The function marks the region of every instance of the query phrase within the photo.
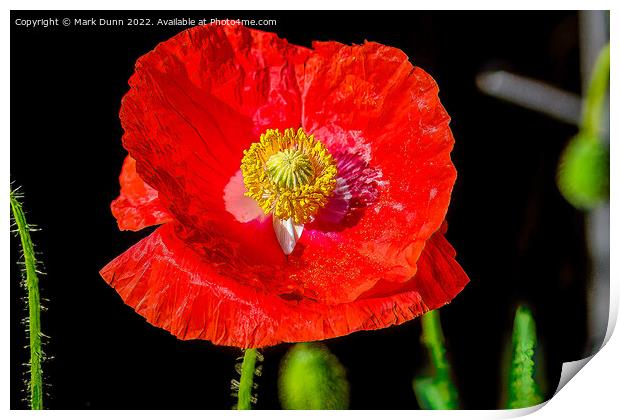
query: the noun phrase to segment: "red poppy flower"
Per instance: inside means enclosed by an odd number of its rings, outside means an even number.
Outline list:
[[[111,204],[120,229],[139,230],[150,225],[162,225],[100,271],[104,279],[116,289],[125,302],[154,325],[165,329],[181,339],[207,339],[217,344],[251,348],[286,342],[312,341],[399,324],[448,303],[468,282],[442,229],[456,173],[449,156],[454,142],[449,126],[449,117],[439,101],[437,84],[426,72],[410,63],[403,51],[376,43],[349,46],[334,42],[314,42],[312,49],[292,45],[272,34],[244,27],[204,26],[191,28],[162,43],[138,60],[119,114],[124,131],[123,144],[129,153],[121,172],[121,196]]]

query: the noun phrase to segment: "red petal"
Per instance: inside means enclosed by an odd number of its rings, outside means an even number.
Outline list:
[[[160,200],[178,222],[173,233],[169,225],[136,246],[145,253],[150,246],[157,255],[150,257],[131,250],[104,269],[104,273],[123,273],[121,290],[140,284],[141,302],[130,303],[142,314],[144,301],[161,306],[158,295],[170,285],[160,278],[186,278],[175,293],[187,293],[187,299],[206,299],[199,307],[204,321],[199,328],[211,328],[203,318],[223,305],[226,319],[248,324],[247,316],[260,317],[266,331],[254,339],[248,330],[239,331],[227,324],[235,338],[219,338],[220,330],[203,336],[217,342],[269,342],[271,334],[295,337],[296,331],[279,332],[289,321],[298,327],[315,320],[339,335],[366,327],[370,313],[361,321],[352,315],[371,305],[420,305],[446,297],[434,286],[426,299],[410,287],[424,246],[444,218],[456,174],[449,155],[453,141],[446,114],[437,97],[437,87],[429,75],[411,65],[401,51],[376,44],[348,47],[335,43],[316,44],[317,54],[308,59],[309,50],[289,45],[274,35],[243,28],[207,27],[192,28],[163,43],[139,60],[121,109],[125,146],[137,160],[137,173],[158,191]],[[238,223],[252,212],[244,201],[224,196],[237,190],[227,187],[239,169],[242,153],[264,128],[296,127],[301,119],[305,128],[325,142],[334,155],[349,154],[363,160],[361,167],[373,188],[356,187],[373,205],[360,211],[354,225],[341,230],[324,231],[309,225],[291,256],[283,256],[268,219]],[[177,320],[156,318],[165,315],[173,318],[179,314],[155,312],[146,318],[184,338],[192,338],[178,328],[194,328]],[[229,299],[206,291],[224,288]],[[338,206],[329,220],[344,216]],[[173,271],[173,276],[163,275],[158,270]],[[140,272],[139,259],[149,271]],[[342,321],[347,328],[333,324]],[[389,290],[397,295],[383,295]]]
[[[208,25],[191,28],[160,44],[136,62],[136,71],[130,80],[131,89],[123,100],[120,115],[125,133],[123,139],[124,146],[137,161],[137,170],[141,177],[158,191],[162,202],[178,220],[191,230],[215,238],[230,236],[231,228],[226,224],[234,221],[223,205],[223,189],[239,168],[244,151],[267,128],[298,126],[301,116],[300,92],[297,83],[297,71],[301,71],[309,50],[291,45],[274,34],[238,27]]]
[[[306,300],[289,300],[242,285],[220,274],[217,266],[207,263],[175,236],[173,224],[166,224],[103,268],[100,275],[116,289],[125,302],[154,325],[165,329],[181,339],[207,339],[217,344],[248,348],[263,347],[283,342],[313,341],[344,335],[356,331],[382,328],[407,321],[448,302],[468,283],[467,277],[454,258],[454,251],[440,233],[432,237],[420,258],[418,273],[414,279],[402,284],[401,290],[391,291],[379,287],[365,297],[349,303],[330,305]]]
[[[367,267],[375,265],[367,274],[376,278],[385,277],[377,268],[393,267],[388,275],[393,282],[405,281],[415,273],[417,260],[427,240],[440,226],[445,217],[456,173],[449,156],[454,142],[449,126],[449,118],[438,98],[438,88],[433,79],[421,69],[413,66],[402,51],[375,43],[353,46],[346,46],[334,42],[314,43],[316,54],[307,61],[302,95],[304,106],[303,127],[326,144],[332,154],[345,153],[363,158],[369,165],[382,173],[378,198],[354,227],[344,230],[336,235],[316,233],[305,237],[308,244],[304,258],[312,265],[314,260],[323,265],[327,259],[338,265],[341,272],[356,271],[360,260],[349,256],[353,249],[364,259]],[[331,277],[336,285],[342,279],[327,276],[327,289],[331,288]]]
[[[137,231],[149,226],[165,223],[172,220],[170,215],[158,199],[158,192],[143,181],[136,172],[135,160],[128,155],[123,164],[119,179],[121,187],[121,191],[119,197],[112,202],[111,207],[112,212],[118,223],[119,229]]]

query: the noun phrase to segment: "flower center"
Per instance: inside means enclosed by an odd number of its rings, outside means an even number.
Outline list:
[[[335,161],[324,145],[312,136],[308,136],[301,128],[296,131],[288,128],[282,133],[278,130],[269,129],[260,136],[260,140],[254,143],[244,153],[241,165],[241,169],[246,189],[245,195],[254,199],[266,214],[270,214],[281,220],[290,220],[297,225],[302,225],[310,221],[317,212],[326,205],[336,185],[336,177],[337,171]]]
[[[286,188],[293,189],[299,186],[309,184],[314,174],[312,163],[308,157],[298,150],[288,149],[277,153],[271,156],[266,163],[266,171],[270,180],[275,184],[282,188]]]

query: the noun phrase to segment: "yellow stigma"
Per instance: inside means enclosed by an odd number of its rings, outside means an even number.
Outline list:
[[[272,214],[282,220],[292,219],[297,224],[303,224],[309,221],[319,210],[325,206],[336,185],[336,177],[337,171],[334,159],[321,142],[308,135],[301,128],[296,131],[292,129],[286,129],[283,134],[278,130],[268,130],[260,136],[260,140],[252,144],[248,150],[244,151],[241,168],[246,189],[246,195],[254,199],[266,214]]]
[[[308,157],[298,150],[284,150],[273,155],[266,161],[266,171],[271,181],[280,187],[293,189],[299,186],[308,184],[314,175],[313,165]]]

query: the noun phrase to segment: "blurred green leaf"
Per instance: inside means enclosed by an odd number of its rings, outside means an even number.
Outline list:
[[[542,402],[543,400],[539,387],[534,379],[535,375],[535,363],[534,358],[537,342],[535,321],[530,310],[524,306],[520,306],[516,312],[513,329],[513,338],[512,361],[509,374],[509,380],[507,406],[509,408],[521,408],[533,406]]]
[[[580,133],[571,140],[563,152],[558,169],[558,187],[565,198],[575,207],[581,209],[592,209],[609,198],[609,150],[598,139]]]
[[[602,118],[603,107],[608,88],[610,73],[610,47],[609,43],[601,49],[594,65],[586,96],[584,99],[582,115],[582,120],[580,129],[582,133],[591,136],[596,136],[600,135],[600,125]]]
[[[458,409],[458,403],[455,392],[455,389],[450,381],[435,377],[419,377],[414,380],[413,386],[418,403],[422,409],[429,410],[449,410]]]
[[[339,361],[324,345],[317,343],[301,343],[293,346],[283,360],[280,370],[280,374],[278,383],[280,400],[283,408],[288,409],[314,410],[319,409],[347,409],[349,404],[349,384],[346,378],[346,371]]]
[[[571,139],[563,152],[558,166],[557,177],[558,188],[567,201],[577,208],[584,210],[592,209],[609,198],[609,148],[601,140],[601,124],[603,108],[608,89],[610,70],[610,56],[609,43],[601,51],[595,64],[586,96],[583,101],[582,120],[579,133]]]
[[[451,369],[446,354],[445,344],[440,322],[439,311],[435,310],[422,315],[422,341],[428,350],[434,374],[430,376],[421,376],[414,379],[413,384],[413,388],[420,407],[424,409],[459,409],[458,393],[456,387],[452,381],[451,376]]]

